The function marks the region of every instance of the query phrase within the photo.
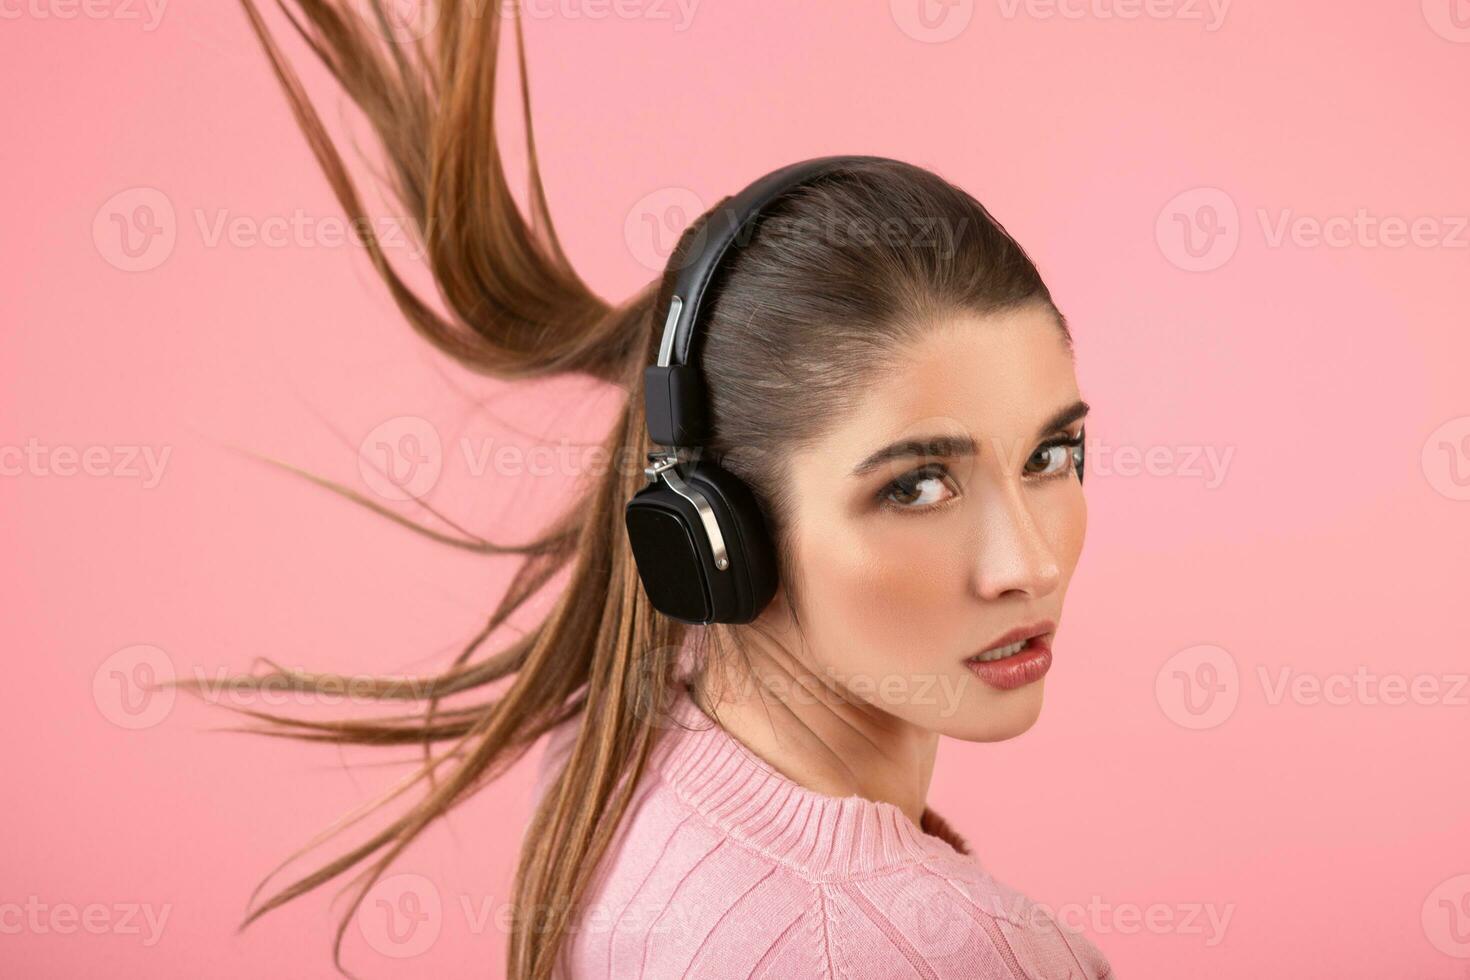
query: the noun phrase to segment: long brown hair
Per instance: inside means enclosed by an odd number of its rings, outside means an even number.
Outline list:
[[[443,0],[431,7],[432,35],[397,37],[383,0],[277,0],[281,11],[369,121],[388,165],[384,178],[419,240],[447,313],[438,313],[408,286],[386,259],[347,167],[253,0],[240,0],[300,126],[344,210],[362,229],[367,252],[405,318],[429,342],[472,370],[509,380],[577,373],[624,388],[628,401],[601,448],[614,464],[579,487],[574,504],[527,545],[511,546],[414,527],[460,548],[524,557],[498,607],[442,674],[418,679],[360,678],[286,670],[228,679],[236,689],[285,684],[302,691],[340,691],[345,683],[375,699],[418,705],[398,716],[323,722],[248,709],[264,725],[251,731],[309,741],[381,746],[422,745],[426,760],[409,785],[423,785],[422,799],[364,842],[261,902],[240,926],[372,858],[335,935],[334,960],[340,970],[341,938],[369,888],[428,825],[503,773],[551,727],[579,715],[583,720],[564,765],[551,778],[527,829],[516,875],[507,975],[520,980],[550,978],[584,892],[623,815],[662,725],[656,717],[681,679],[676,652],[690,640],[701,665],[713,650],[738,651],[740,627],[689,628],[654,611],[643,594],[623,523],[623,505],[644,484],[647,440],[641,369],[653,360],[659,339],[653,313],[711,212],[697,218],[678,240],[666,273],[619,306],[597,298],[572,269],[552,227],[538,171],[524,58],[518,58],[530,175],[528,222],[511,196],[494,132],[495,76],[503,0]],[[716,440],[705,449],[754,488],[778,543],[784,598],[794,615],[800,604],[784,461],[850,408],[854,392],[936,316],[959,311],[995,312],[1034,302],[1056,309],[1031,259],[973,197],[927,170],[892,160],[844,168],[775,202],[710,284],[700,361],[710,393]],[[568,582],[543,622],[499,651],[484,653],[489,637],[559,572],[570,565]],[[507,679],[491,700],[449,708],[443,700]],[[328,485],[402,523],[412,523],[333,483]]]

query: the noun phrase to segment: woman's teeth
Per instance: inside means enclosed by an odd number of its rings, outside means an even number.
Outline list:
[[[1029,639],[1011,644],[970,658],[975,661],[986,662],[998,660],[1018,653],[1029,643]]]

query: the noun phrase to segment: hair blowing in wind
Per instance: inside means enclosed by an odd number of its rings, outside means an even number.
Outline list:
[[[504,773],[553,726],[579,713],[584,719],[564,766],[554,773],[526,829],[515,878],[506,975],[517,980],[549,979],[588,882],[619,825],[662,726],[655,716],[680,681],[675,656],[690,628],[655,611],[643,593],[624,527],[624,503],[645,483],[641,463],[652,449],[645,426],[641,373],[659,347],[653,309],[674,278],[667,272],[620,305],[600,299],[576,274],[558,240],[538,173],[520,21],[513,17],[529,168],[528,215],[522,215],[508,184],[495,134],[495,81],[501,30],[513,5],[500,0],[434,3],[431,33],[420,39],[396,38],[384,0],[278,0],[279,13],[365,117],[385,164],[381,176],[421,248],[439,296],[433,305],[406,284],[380,247],[358,187],[256,0],[240,2],[316,158],[343,210],[362,230],[366,252],[404,318],[421,337],[471,371],[508,381],[576,374],[619,387],[628,397],[601,447],[615,464],[581,480],[569,508],[523,545],[499,545],[476,535],[445,535],[323,480],[329,487],[451,547],[522,558],[503,597],[442,673],[430,677],[374,679],[282,669],[229,680],[238,689],[284,684],[301,691],[363,691],[395,712],[381,717],[326,722],[234,707],[261,723],[248,731],[311,742],[423,749],[423,765],[370,808],[350,814],[281,865],[401,797],[410,801],[357,845],[259,901],[263,881],[241,926],[354,868],[356,886],[336,932],[332,955],[340,971],[342,937],[371,886],[430,824]],[[975,199],[927,170],[892,161],[854,167],[790,194],[763,214],[757,232],[722,266],[701,352],[715,436],[707,450],[756,491],[781,554],[781,589],[794,614],[800,609],[800,577],[784,542],[791,512],[782,458],[815,440],[824,421],[839,416],[856,390],[932,317],[950,311],[994,312],[1034,302],[1056,309],[1032,261]],[[489,649],[491,636],[564,569],[566,584],[543,620],[500,649]],[[917,214],[934,238],[919,242],[820,234],[822,228],[909,225]],[[700,628],[698,659],[739,648],[741,626]],[[709,213],[692,222],[673,251],[670,270],[693,243]]]

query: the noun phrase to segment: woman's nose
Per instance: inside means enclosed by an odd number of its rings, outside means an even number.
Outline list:
[[[1024,488],[1013,486],[992,496],[984,509],[975,546],[973,581],[976,594],[986,600],[1000,599],[1010,593],[1022,593],[1031,598],[1044,597],[1057,588],[1061,578],[1061,571],[1052,547],[1030,508]]]

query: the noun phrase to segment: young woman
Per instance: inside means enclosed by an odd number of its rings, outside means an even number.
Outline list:
[[[529,224],[509,193],[492,130],[500,4],[440,2],[423,44],[395,42],[379,2],[300,0],[282,8],[375,127],[398,201],[414,220],[447,311],[440,313],[408,288],[369,235],[368,251],[405,317],[428,340],[472,369],[507,379],[579,373],[623,388],[627,405],[604,443],[609,468],[585,479],[578,502],[529,546],[482,548],[525,555],[505,598],[446,674],[414,682],[381,680],[376,696],[423,703],[409,716],[325,724],[263,714],[274,733],[348,743],[426,746],[422,799],[364,844],[262,902],[245,923],[371,858],[347,919],[399,853],[437,818],[478,791],[549,732],[533,815],[523,840],[506,974],[515,978],[1101,978],[1111,971],[1091,942],[988,874],[968,843],[925,804],[940,735],[978,742],[1013,738],[1034,724],[1087,518],[1080,473],[1084,418],[1067,326],[1028,255],[973,197],[927,170],[885,158],[854,158],[770,199],[706,283],[693,359],[709,404],[706,456],[749,490],[772,545],[774,590],[738,621],[687,622],[656,609],[631,544],[627,505],[650,481],[644,466],[664,448],[650,437],[644,370],[658,360],[678,274],[718,232],[728,198],[689,226],[662,276],[621,306],[594,296],[569,265],[549,222],[532,143]],[[345,210],[372,228],[354,183],[252,0],[242,3]],[[570,576],[546,621],[508,647],[486,654],[487,638],[561,569]],[[291,684],[325,688],[343,677],[290,673]],[[503,681],[494,698],[462,704],[464,693]]]

